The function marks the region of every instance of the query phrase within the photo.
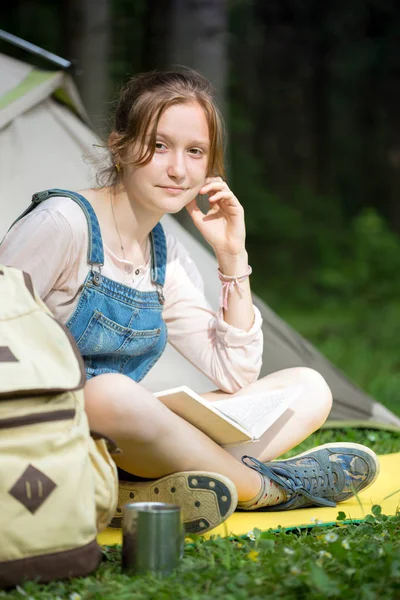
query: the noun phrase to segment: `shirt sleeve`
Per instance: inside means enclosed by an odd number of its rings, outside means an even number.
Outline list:
[[[72,233],[70,225],[62,214],[54,209],[36,209],[14,224],[5,237],[0,246],[0,263],[6,266],[11,266],[27,272],[31,276],[33,284],[39,296],[44,300],[51,290],[61,285],[63,280],[67,278],[72,260]]]
[[[249,331],[240,330],[224,322],[221,310],[217,313],[212,309],[204,294],[204,284],[198,269],[183,245],[168,234],[168,265],[165,292],[166,302],[163,314],[168,330],[168,340],[179,352],[205,375],[220,389],[229,393],[237,391],[258,378],[261,369],[263,348],[262,317],[257,307],[253,306],[255,316],[253,325]]]

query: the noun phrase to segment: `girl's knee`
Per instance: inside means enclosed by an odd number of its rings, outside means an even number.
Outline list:
[[[325,421],[331,409],[333,400],[331,391],[324,377],[317,371],[311,368],[305,367],[300,367],[295,369],[297,377],[296,378],[299,383],[303,385],[305,389],[303,395],[304,400],[308,405],[310,409],[310,413],[315,416],[317,421],[322,421],[321,424]]]
[[[301,381],[305,385],[314,389],[317,389],[322,392],[328,395],[332,395],[330,389],[324,377],[317,370],[307,367],[298,367],[293,369],[297,379]]]

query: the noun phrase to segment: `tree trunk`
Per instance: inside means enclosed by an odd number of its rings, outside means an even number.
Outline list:
[[[65,25],[66,37],[68,45],[68,59],[73,61],[76,66],[76,81],[85,107],[91,119],[93,127],[99,134],[103,134],[107,129],[109,90],[109,73],[108,69],[110,44],[110,17],[109,0],[70,0],[63,5],[66,18]]]
[[[224,117],[226,110],[226,90],[228,73],[227,44],[227,0],[170,0],[169,23],[167,45],[165,49],[167,58],[166,62],[168,67],[186,66],[194,69],[210,80],[215,89],[217,103]],[[197,238],[203,242],[203,238],[199,234],[185,209],[176,215],[177,220]]]
[[[329,17],[329,7],[326,3],[316,0],[313,7],[314,27],[315,31],[312,56],[313,66],[313,73],[311,85],[312,92],[313,120],[312,134],[314,161],[314,189],[319,194],[327,193],[330,187],[329,182],[330,158],[330,117],[329,104],[330,82],[329,56],[331,44],[329,27],[327,22]]]
[[[171,0],[171,30],[169,59],[170,65],[185,65],[193,68],[209,79],[215,88],[217,101],[222,113],[225,113],[226,100],[225,96],[227,81],[227,0]]]
[[[166,69],[169,65],[169,55],[170,33],[172,17],[172,13],[171,0],[147,0],[146,5],[145,22],[144,26],[145,30],[143,56],[143,70],[146,71],[156,69]]]

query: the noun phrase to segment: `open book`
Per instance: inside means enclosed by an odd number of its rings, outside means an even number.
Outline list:
[[[239,443],[257,441],[303,392],[303,385],[298,385],[268,391],[258,394],[233,397],[212,401],[203,398],[186,386],[179,387],[162,391],[155,394],[169,409],[202,431],[221,446]]]

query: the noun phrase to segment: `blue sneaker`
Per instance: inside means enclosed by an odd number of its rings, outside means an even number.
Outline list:
[[[264,475],[274,482],[284,491],[288,498],[285,502],[272,506],[268,506],[258,509],[264,511],[281,511],[313,506],[326,507],[335,507],[337,502],[341,502],[363,491],[375,481],[379,474],[380,466],[378,458],[374,452],[365,446],[354,443],[327,443],[288,459],[274,461],[263,463],[254,458],[247,456],[242,456],[242,462],[246,465]]]

